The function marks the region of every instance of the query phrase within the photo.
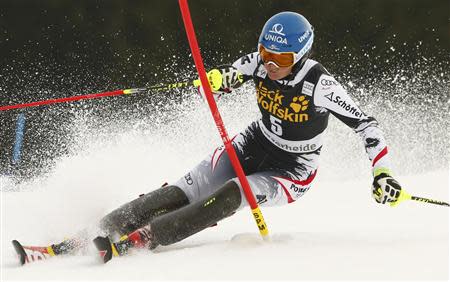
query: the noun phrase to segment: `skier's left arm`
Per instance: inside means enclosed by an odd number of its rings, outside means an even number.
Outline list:
[[[362,138],[368,157],[372,164],[372,170],[374,178],[372,190],[372,195],[378,203],[395,202],[400,195],[401,187],[397,181],[392,176],[388,150],[386,142],[382,131],[379,127],[378,122],[372,117],[365,114],[353,100],[342,86],[331,76],[326,74],[322,74],[318,82],[314,91],[314,102],[315,106],[325,108],[329,111],[336,117],[350,127]]]

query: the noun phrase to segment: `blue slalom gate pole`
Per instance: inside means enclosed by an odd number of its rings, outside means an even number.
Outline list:
[[[16,130],[15,141],[13,151],[12,161],[11,162],[13,166],[15,166],[20,162],[21,156],[22,146],[24,134],[25,124],[25,114],[22,113],[18,115],[18,118],[16,124]]]

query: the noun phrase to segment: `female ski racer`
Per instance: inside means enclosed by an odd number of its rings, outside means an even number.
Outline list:
[[[257,51],[243,56],[231,65],[218,68],[223,76],[222,86],[215,94],[228,93],[251,79],[255,84],[256,100],[262,116],[234,138],[233,145],[259,205],[264,207],[293,203],[309,190],[316,175],[323,138],[330,113],[353,129],[361,138],[372,166],[373,178],[372,194],[376,201],[381,204],[396,202],[402,188],[392,176],[386,142],[376,120],[364,113],[343,88],[320,63],[310,58],[314,37],[313,27],[302,15],[292,12],[282,12],[273,16],[265,23],[258,41]],[[125,255],[132,248],[146,247],[152,249],[160,245],[169,245],[184,239],[216,223],[248,205],[224,147],[221,146],[194,168],[176,182],[148,193],[116,209],[101,220],[99,236],[93,240],[105,262],[115,256]],[[15,240],[15,248],[22,256],[22,263],[34,259],[33,255],[42,257],[70,253],[85,247],[92,238],[84,233],[71,239],[43,248],[23,247]]]

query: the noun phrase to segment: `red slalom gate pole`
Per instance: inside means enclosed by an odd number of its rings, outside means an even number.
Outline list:
[[[34,102],[21,104],[2,106],[0,106],[0,111],[4,111],[8,110],[24,108],[33,107],[44,105],[47,105],[59,103],[82,100],[99,98],[109,96],[125,95],[137,93],[143,91],[143,89],[138,88],[134,89],[129,89],[112,91],[99,93],[76,96],[62,98],[52,99]]]
[[[206,73],[193,26],[187,0],[179,0],[179,3],[189,43],[194,60],[208,104],[217,127],[231,162],[240,182],[247,200],[252,210],[253,215],[261,235],[264,239],[268,238],[268,229],[262,214],[256,201],[233,146],[229,138],[217,106],[214,99]]]

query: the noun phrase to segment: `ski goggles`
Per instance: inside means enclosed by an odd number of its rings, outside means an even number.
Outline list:
[[[289,67],[293,66],[296,62],[296,57],[294,52],[290,52],[276,53],[272,51],[267,50],[262,44],[259,44],[259,53],[263,62],[266,63],[273,62],[276,66],[281,67]]]

